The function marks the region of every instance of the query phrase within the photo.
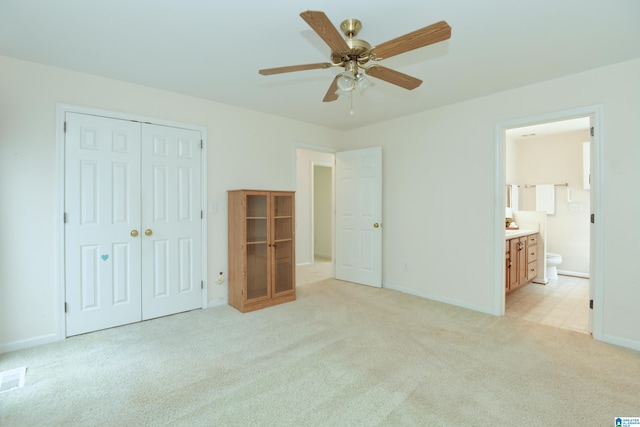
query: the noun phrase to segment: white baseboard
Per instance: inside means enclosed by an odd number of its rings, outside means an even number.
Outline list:
[[[566,270],[559,270],[558,268],[557,273],[560,275],[571,276],[575,277],[588,278],[590,277],[588,273],[575,272]]]
[[[640,341],[637,341],[610,335],[605,334],[602,338],[602,341],[610,344],[631,349],[633,350],[640,351]]]
[[[383,288],[397,291],[431,300],[436,301],[455,306],[491,315],[500,315],[495,313],[493,307],[481,306],[450,298],[444,298],[426,293],[418,292],[413,290],[395,286],[388,283],[383,283]]]
[[[11,343],[0,344],[0,354],[24,349],[59,341],[59,338],[57,334],[52,334],[18,341],[10,342]]]
[[[227,304],[227,300],[224,298],[218,298],[208,302],[207,307],[208,308],[216,307],[225,305]]]

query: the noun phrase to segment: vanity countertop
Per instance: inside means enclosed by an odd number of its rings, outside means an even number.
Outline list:
[[[538,233],[538,231],[533,229],[506,229],[505,232],[505,240],[521,237],[529,235]]]

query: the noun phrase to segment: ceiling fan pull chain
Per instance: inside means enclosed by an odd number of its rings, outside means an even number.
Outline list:
[[[353,102],[353,90],[349,92],[350,96],[350,115],[354,115]]]

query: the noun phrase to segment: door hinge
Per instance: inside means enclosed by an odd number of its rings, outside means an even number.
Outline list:
[[[64,312],[67,313],[68,311],[68,305],[66,301],[64,304]]]
[[[67,129],[67,123],[65,120],[63,128],[64,133],[66,133]]]
[[[204,289],[204,283],[202,279],[201,282],[201,289]]]
[[[593,309],[594,300],[592,298],[589,303],[589,308],[592,309]]]
[[[65,223],[66,225],[68,217],[66,211],[63,215],[63,223]]]
[[[590,216],[590,221],[593,225],[595,222],[595,214],[592,213]]]
[[[201,219],[203,219],[203,210],[201,210]]]
[[[204,147],[203,141],[201,138],[201,149],[205,148]]]
[[[595,132],[594,131],[594,127],[591,127],[590,130],[590,134],[593,138]]]

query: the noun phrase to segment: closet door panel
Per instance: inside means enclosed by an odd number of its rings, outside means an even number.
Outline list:
[[[67,113],[65,118],[67,129],[65,136],[65,265],[66,336],[74,335],[134,322],[141,320],[140,269],[140,237],[132,235],[140,230],[140,125],[127,121],[74,113]]]
[[[143,124],[142,129],[142,183],[143,187],[142,206],[142,225],[144,232],[142,247],[142,270],[143,320],[198,308],[202,306],[202,236],[201,175],[201,132],[155,125]]]

